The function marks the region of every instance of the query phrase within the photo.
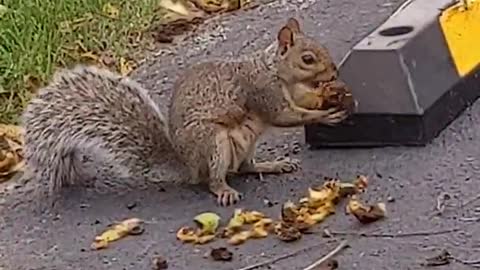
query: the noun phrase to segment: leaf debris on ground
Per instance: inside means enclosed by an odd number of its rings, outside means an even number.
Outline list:
[[[206,212],[198,215],[194,217],[194,221],[197,226],[197,229],[187,226],[183,226],[178,230],[176,235],[179,240],[186,243],[203,244],[207,243],[213,240],[216,236],[217,229],[219,225],[220,218],[217,214],[210,212]]]
[[[12,178],[13,175],[18,172],[23,171],[25,164],[23,156],[23,146],[24,142],[23,138],[24,132],[23,128],[19,126],[11,125],[0,124],[0,183],[7,181]]]
[[[95,237],[94,241],[91,246],[94,250],[104,249],[108,247],[111,242],[116,241],[125,237],[129,235],[138,235],[144,233],[143,222],[140,218],[130,218],[120,222],[112,225],[105,231],[101,234]]]
[[[308,233],[311,228],[316,224],[323,222],[328,216],[333,215],[336,211],[336,207],[342,198],[356,196],[366,191],[368,184],[368,180],[365,176],[359,175],[353,182],[341,182],[339,179],[327,178],[323,185],[310,187],[308,191],[307,197],[302,198],[296,203],[288,201],[283,204],[281,210],[280,220],[274,220],[268,217],[263,213],[257,211],[238,208],[234,210],[233,214],[225,226],[223,226],[217,231],[217,227],[219,227],[220,217],[216,214],[211,212],[203,213],[193,218],[200,227],[196,229],[186,226],[181,227],[177,232],[177,238],[184,243],[205,244],[212,241],[216,238],[225,238],[230,245],[240,245],[251,239],[265,238],[272,234],[282,241],[287,242],[295,241],[301,239],[303,234]],[[371,214],[367,210],[367,214]]]
[[[218,247],[220,248],[215,248],[211,250],[210,256],[211,256],[213,260],[218,261],[231,261],[233,257],[233,253],[225,247]]]
[[[385,203],[381,202],[382,203],[377,203],[373,205],[366,205],[362,202],[355,196],[351,197],[347,205],[346,212],[355,216],[360,222],[365,224],[374,222],[385,217],[386,213],[386,208]]]

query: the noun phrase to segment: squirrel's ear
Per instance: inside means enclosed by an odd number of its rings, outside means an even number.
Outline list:
[[[299,22],[294,18],[292,17],[287,20],[286,27],[290,28],[294,33],[302,33],[301,28],[300,30],[300,26]]]
[[[278,34],[278,42],[280,55],[284,55],[287,51],[288,49],[294,45],[294,38],[292,30],[289,27],[285,26],[280,29],[280,30]]]

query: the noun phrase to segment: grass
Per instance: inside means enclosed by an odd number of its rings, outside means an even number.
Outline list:
[[[35,90],[49,80],[56,67],[70,66],[79,62],[96,62],[106,59],[104,55],[109,55],[110,59],[115,59],[113,67],[119,70],[124,59],[136,59],[146,47],[152,45],[141,35],[155,17],[154,11],[158,4],[158,0],[139,0],[133,1],[123,0],[5,0],[0,2],[7,9],[0,14],[0,123],[18,124],[20,114]]]

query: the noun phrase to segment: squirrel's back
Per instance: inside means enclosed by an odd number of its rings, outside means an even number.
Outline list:
[[[101,183],[101,187],[111,187],[119,184],[128,186],[146,178],[157,178],[153,181],[167,181],[171,179],[162,179],[154,165],[160,167],[174,157],[163,115],[146,90],[136,82],[106,70],[88,66],[78,66],[73,69],[66,69],[57,72],[50,84],[40,90],[27,106],[23,115],[23,124],[25,128],[25,147],[24,151],[27,168],[40,186],[50,195],[58,191],[65,185]]]

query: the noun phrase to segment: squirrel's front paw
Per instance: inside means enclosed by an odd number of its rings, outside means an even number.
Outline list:
[[[330,108],[332,109],[328,109],[327,112],[328,113],[324,118],[322,122],[323,124],[328,125],[334,125],[339,123],[345,120],[348,116],[348,112],[345,110],[340,110],[337,108]]]
[[[273,164],[275,168],[275,172],[276,171],[280,173],[290,173],[295,171],[299,169],[300,165],[300,160],[281,156],[276,158]]]
[[[212,193],[214,193],[217,197],[217,202],[219,205],[224,207],[229,206],[235,204],[241,200],[242,200],[244,195],[237,191],[226,184],[218,188],[214,189],[211,188]]]

